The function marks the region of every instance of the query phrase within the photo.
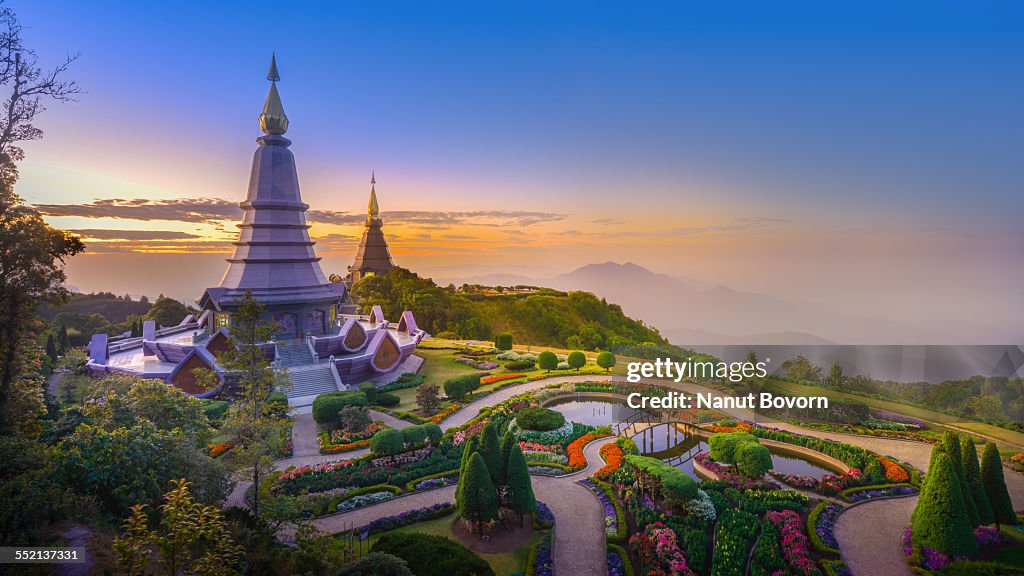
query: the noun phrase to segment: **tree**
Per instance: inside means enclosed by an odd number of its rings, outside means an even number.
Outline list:
[[[597,357],[596,362],[599,367],[604,368],[607,372],[617,364],[617,360],[614,354],[609,351],[601,351]]]
[[[504,469],[507,477],[508,472],[508,468],[507,464],[513,447],[518,445],[518,443],[515,436],[509,428],[502,437],[500,444],[501,460],[506,464]]]
[[[985,525],[993,523],[995,520],[991,506],[981,481],[981,475],[978,456],[973,442],[967,435],[960,438],[962,459],[967,481],[978,512],[980,524]]]
[[[459,475],[460,481],[457,485],[456,490],[456,502],[460,501],[464,483],[460,480],[465,477],[469,460],[478,448],[479,436],[475,435],[466,440],[463,446],[463,452],[460,460]]]
[[[461,400],[480,387],[480,376],[477,374],[470,374],[449,379],[445,381],[444,388],[446,395],[450,398]]]
[[[413,572],[409,569],[406,561],[398,556],[381,552],[371,552],[371,553],[343,566],[337,576],[414,576]]]
[[[937,447],[933,451],[933,455],[927,478],[911,520],[914,542],[952,556],[970,556],[977,552],[977,546],[970,521],[951,459],[946,451]]]
[[[797,355],[796,357],[787,360],[783,362],[781,367],[786,373],[786,377],[791,380],[798,381],[809,381],[816,382],[821,380],[821,368],[811,363],[807,358],[802,355]]]
[[[507,481],[513,510],[519,515],[521,524],[523,515],[535,513],[537,509],[536,499],[532,487],[532,482],[525,457],[518,443],[513,443],[507,462],[508,476]]]
[[[71,345],[69,336],[67,330],[66,326],[61,325],[58,331],[58,345],[60,354],[64,354],[71,349]]]
[[[826,388],[838,390],[844,389],[846,380],[842,367],[838,361],[835,361],[832,365],[828,374],[823,383]]]
[[[465,473],[458,482],[463,485],[458,503],[458,510],[461,517],[470,524],[470,529],[482,530],[482,524],[498,518],[498,506],[495,486],[488,471],[488,467],[480,453],[474,452],[467,463]]]
[[[761,478],[767,471],[772,469],[773,463],[771,455],[768,448],[758,443],[750,442],[746,442],[737,446],[735,453],[736,466],[740,473],[751,478]]]
[[[286,421],[268,409],[268,398],[275,389],[288,390],[291,384],[286,370],[272,366],[264,348],[278,330],[277,324],[262,321],[266,308],[247,291],[233,317],[227,333],[232,344],[218,355],[218,362],[237,390],[234,403],[227,415],[221,430],[229,434],[235,445],[230,462],[238,469],[245,471],[253,486],[252,512],[258,519],[260,514],[260,501],[268,491],[260,489],[262,482],[274,472],[273,461],[281,441],[280,429]],[[206,370],[202,377],[209,381],[217,376]]]
[[[378,390],[375,384],[371,382],[365,382],[359,385],[359,391],[365,394],[367,400],[370,405],[373,405],[377,403]]]
[[[371,450],[374,454],[387,455],[391,455],[401,453],[404,449],[405,443],[403,434],[400,430],[392,429],[384,429],[376,432],[372,438],[370,446]]]
[[[55,364],[57,362],[58,356],[55,340],[53,334],[49,333],[46,340],[45,349],[46,353]]]
[[[430,422],[421,425],[425,432],[430,442],[436,446],[440,442],[443,437],[443,432],[441,428],[438,424]]]
[[[993,442],[987,442],[983,451],[980,468],[981,480],[992,509],[993,514],[997,527],[1001,524],[1016,525],[1016,517],[1011,499],[1006,486],[1002,465],[997,447]]]
[[[513,346],[513,338],[512,334],[508,333],[502,333],[495,336],[494,343],[495,348],[502,351],[511,350]]]
[[[349,405],[342,408],[339,412],[339,419],[341,428],[349,432],[357,433],[367,430],[372,423],[368,408],[364,406]]]
[[[182,303],[174,299],[160,295],[155,302],[150,310],[145,314],[144,318],[148,320],[155,320],[158,326],[177,326],[189,313],[188,308]]]
[[[423,384],[419,385],[416,389],[416,400],[420,407],[427,411],[432,411],[437,410],[440,406],[439,392],[440,388],[437,384]]]
[[[709,454],[712,459],[718,462],[728,464],[735,463],[736,453],[739,446],[746,443],[758,443],[757,438],[749,433],[739,432],[720,432],[712,435],[708,440],[709,446]]]
[[[587,361],[586,357],[584,353],[580,351],[573,351],[568,354],[566,360],[569,366],[577,370],[585,366]]]
[[[132,513],[124,523],[124,535],[115,538],[113,544],[119,563],[128,575],[144,575],[155,569],[156,573],[174,576],[184,573],[205,576],[225,576],[239,573],[238,567],[244,548],[236,545],[220,510],[214,506],[205,506],[195,501],[185,480],[171,481],[172,489],[164,497],[166,503],[159,507],[160,513],[159,529],[155,531],[148,528],[148,521],[142,504],[132,506]]]
[[[974,503],[970,488],[968,484],[961,457],[962,451],[959,434],[953,431],[946,431],[943,436],[941,443],[942,450],[949,456],[961,490],[961,496],[971,524],[972,528],[979,526],[980,523],[978,511]]]
[[[486,464],[491,478],[495,485],[502,485],[505,481],[505,462],[503,462],[501,455],[501,447],[497,432],[496,426],[492,423],[487,423],[480,435],[479,451]]]
[[[542,351],[538,356],[538,366],[548,372],[557,368],[558,361],[557,355],[550,351]]]

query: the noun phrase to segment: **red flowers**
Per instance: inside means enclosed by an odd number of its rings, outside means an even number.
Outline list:
[[[480,380],[481,385],[488,385],[497,382],[516,378],[520,378],[525,376],[525,374],[519,373],[513,373],[509,374],[502,374],[485,377]]]
[[[616,443],[608,443],[601,447],[600,454],[605,461],[605,465],[595,473],[595,477],[602,480],[606,480],[620,468],[624,458],[624,454],[621,448]]]
[[[235,446],[231,443],[220,443],[215,445],[213,444],[209,444],[210,452],[210,457],[215,458],[221,455],[230,450]]]
[[[453,404],[441,412],[435,415],[431,418],[431,422],[437,424],[441,422],[450,415],[455,412],[461,407],[456,404]]]

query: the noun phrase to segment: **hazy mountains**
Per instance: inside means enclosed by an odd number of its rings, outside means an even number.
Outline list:
[[[801,345],[838,343],[851,344],[929,344],[927,328],[904,325],[881,318],[861,315],[854,311],[839,311],[820,304],[785,300],[756,293],[739,291],[725,286],[704,284],[698,281],[659,274],[632,263],[606,262],[584,266],[572,272],[551,278],[529,278],[524,276],[500,274],[458,279],[440,279],[441,283],[497,285],[534,284],[564,290],[583,290],[591,292],[621,306],[625,313],[657,328],[671,342],[682,346],[747,344],[776,345],[780,344]]]

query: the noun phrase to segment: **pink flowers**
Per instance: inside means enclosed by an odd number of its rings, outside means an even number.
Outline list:
[[[799,576],[813,576],[822,574],[815,563],[810,557],[807,535],[804,534],[804,525],[799,515],[790,509],[780,512],[768,511],[765,517],[780,531],[783,556],[792,573]]]
[[[630,540],[630,546],[637,553],[648,568],[647,576],[691,576],[695,574],[687,567],[685,557],[679,547],[675,532],[664,524],[660,522],[654,522],[647,525],[643,533],[634,535]]]

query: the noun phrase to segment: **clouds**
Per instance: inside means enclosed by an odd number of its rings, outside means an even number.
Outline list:
[[[736,232],[774,228],[790,224],[792,220],[782,218],[756,216],[737,218],[724,224],[705,226],[680,227],[664,231],[661,235],[676,236],[683,236],[719,232]]]
[[[185,232],[160,230],[128,230],[106,229],[76,229],[70,231],[77,235],[82,236],[88,239],[105,240],[172,240],[195,239],[202,238],[198,235]]]
[[[240,219],[242,212],[237,203],[222,199],[183,198],[159,200],[114,198],[110,199],[98,199],[88,203],[68,204],[39,204],[34,207],[44,215],[53,217],[70,216],[89,218],[106,218],[148,221],[160,220],[192,223],[219,224],[225,221],[236,221]],[[539,211],[479,210],[475,211],[399,211],[383,212],[381,216],[386,222],[439,230],[460,226],[524,227],[544,223],[556,222],[566,219],[566,214]],[[307,219],[313,223],[345,226],[362,225],[366,218],[366,214],[343,211],[319,210],[308,210]]]

